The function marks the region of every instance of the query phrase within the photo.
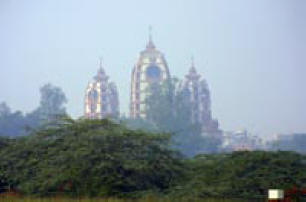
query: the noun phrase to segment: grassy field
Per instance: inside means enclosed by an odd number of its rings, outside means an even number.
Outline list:
[[[26,198],[20,197],[1,197],[0,200],[2,202],[54,202],[52,201],[59,202],[110,202],[178,202],[209,202],[247,202],[245,201],[252,202],[263,202],[266,200],[257,200],[237,199],[198,199],[200,200],[192,199],[173,199],[149,197],[138,199],[120,199],[110,198],[106,199],[96,198],[91,199],[85,198],[67,198],[63,197],[45,198],[38,198],[24,197]]]

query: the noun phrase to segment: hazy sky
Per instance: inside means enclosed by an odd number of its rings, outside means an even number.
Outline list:
[[[98,58],[102,55],[106,72],[119,88],[121,112],[128,112],[130,83],[130,73],[139,53],[143,49],[148,39],[148,26],[153,25],[153,39],[157,48],[163,52],[169,65],[171,74],[183,78],[190,66],[190,57],[194,56],[197,69],[208,82],[212,97],[212,115],[219,120],[221,128],[225,130],[235,130],[245,128],[253,133],[268,136],[277,133],[306,132],[306,0],[153,0],[149,1],[139,0],[82,0],[0,0],[0,100],[8,103],[12,109],[29,112],[39,105],[39,87],[48,82],[61,87],[69,98],[68,112],[75,117],[82,115],[85,88],[98,69]]]

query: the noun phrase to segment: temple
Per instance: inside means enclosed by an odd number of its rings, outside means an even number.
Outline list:
[[[223,133],[219,129],[218,121],[212,118],[211,109],[211,103],[210,92],[206,81],[203,77],[202,79],[200,74],[198,74],[195,67],[193,57],[192,59],[191,66],[188,72],[180,86],[181,91],[187,91],[188,93],[186,94],[189,98],[191,112],[191,116],[190,118],[192,122],[196,124],[200,124],[202,129],[202,133],[205,135],[210,135],[219,136]]]
[[[150,29],[148,41],[144,50],[140,52],[139,56],[132,70],[131,77],[130,102],[130,119],[147,119],[146,109],[146,100],[151,92],[147,89],[153,84],[158,84],[171,79],[170,73],[167,62],[162,52],[158,50],[152,40],[151,29]],[[197,124],[201,127],[202,135],[208,135],[218,137],[222,136],[222,132],[219,128],[218,120],[212,118],[210,92],[206,80],[197,72],[193,58],[188,72],[183,80],[179,84],[176,93],[185,93],[184,96],[188,102],[190,109],[190,119],[193,124]],[[94,78],[94,81],[89,83],[85,95],[85,117],[91,119],[115,118],[119,118],[119,103],[118,92],[116,86],[113,82],[109,82],[109,78],[106,74],[100,60],[100,67],[97,74]]]
[[[164,56],[160,51],[156,49],[152,39],[151,31],[149,35],[149,40],[146,46],[145,50],[141,51],[138,59],[132,71],[131,80],[130,105],[130,117],[135,119],[138,118],[146,118],[145,105],[145,100],[147,96],[147,92],[146,90],[149,85],[156,82],[161,82],[167,79],[170,79],[170,75],[167,63]]]
[[[102,61],[100,59],[100,67],[93,81],[89,83],[85,93],[85,117],[89,119],[96,119],[111,118],[115,119],[119,117],[119,102],[118,93],[116,85],[112,82],[108,81],[109,77],[106,74],[102,65]]]

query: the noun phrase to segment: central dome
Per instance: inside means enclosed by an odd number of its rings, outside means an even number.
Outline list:
[[[157,81],[159,80],[161,76],[161,72],[159,67],[154,64],[152,65],[148,67],[147,67],[146,71],[146,75],[147,79],[153,81]]]
[[[150,85],[154,83],[161,82],[170,79],[170,74],[167,63],[163,54],[163,53],[158,50],[152,40],[151,35],[147,44],[145,50],[141,51],[137,61],[133,69],[131,77],[131,93],[130,114],[131,118],[145,118],[146,114],[145,109],[146,111],[146,98],[148,94],[147,90]]]

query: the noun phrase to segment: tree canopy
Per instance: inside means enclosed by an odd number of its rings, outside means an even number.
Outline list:
[[[152,134],[139,130],[133,131],[121,125],[119,125],[107,120],[84,120],[74,121],[70,119],[66,119],[49,126],[33,135],[21,138],[0,150],[0,177],[4,179],[9,179],[5,183],[11,185],[21,192],[27,194],[34,194],[47,195],[61,191],[65,191],[74,195],[103,196],[111,196],[136,195],[146,191],[162,191],[170,187],[181,174],[183,165],[181,161],[179,153],[168,148],[169,136],[161,134]]]
[[[135,197],[140,197],[148,194],[169,197],[187,197],[192,200],[205,197],[244,197],[248,198],[259,197],[264,198],[268,189],[275,188],[285,189],[293,186],[306,187],[306,156],[291,152],[267,152],[263,151],[245,152],[237,152],[225,154],[201,154],[191,158],[185,158],[177,151],[173,150],[170,139],[171,135],[163,133],[154,133],[141,130],[132,130],[121,124],[115,123],[106,119],[102,120],[73,120],[67,117],[47,125],[29,136],[19,137],[13,139],[0,138],[0,191],[10,187],[25,195],[33,195],[48,196],[60,193],[70,196]]]
[[[12,137],[15,136],[19,136],[29,134],[30,131],[36,128],[49,121],[54,120],[59,116],[66,115],[65,103],[68,101],[64,93],[60,88],[48,83],[40,88],[40,105],[35,109],[31,112],[27,114],[23,114],[21,111],[17,111],[13,112],[8,105],[4,102],[0,103],[0,136],[8,136]]]

